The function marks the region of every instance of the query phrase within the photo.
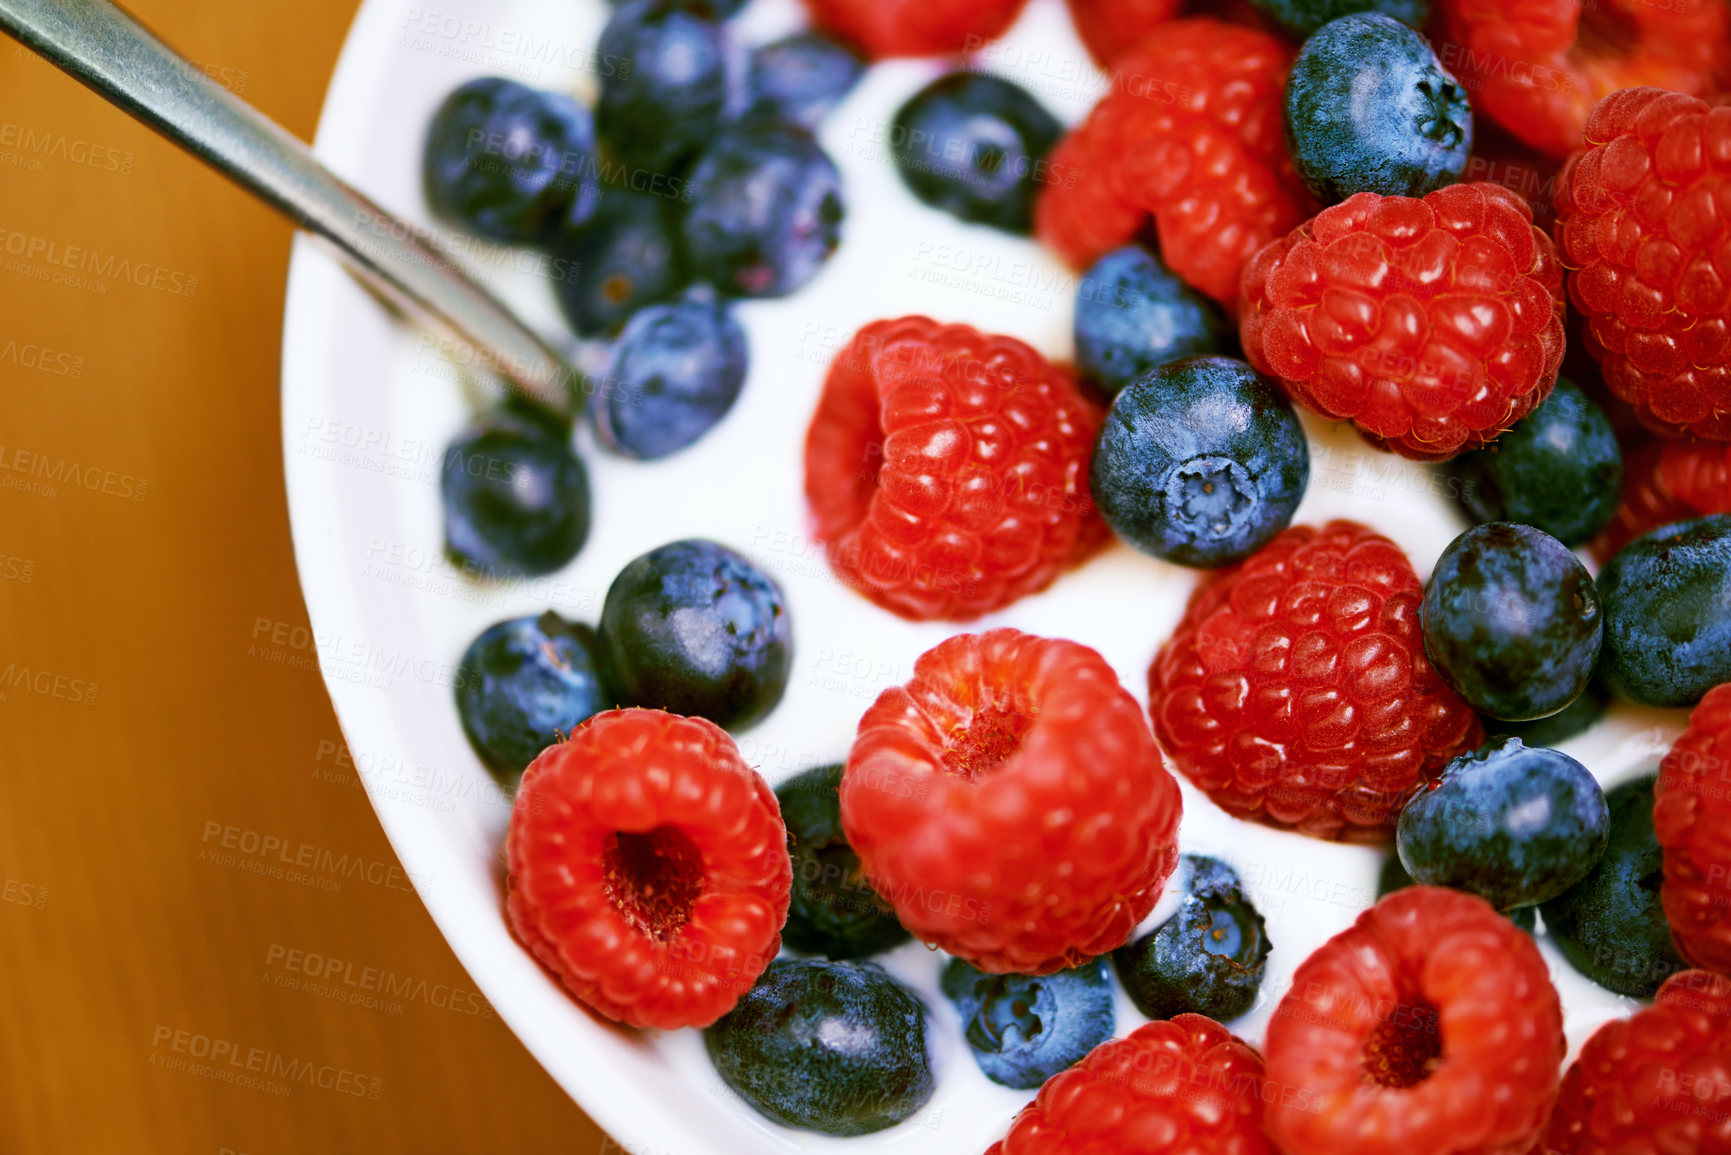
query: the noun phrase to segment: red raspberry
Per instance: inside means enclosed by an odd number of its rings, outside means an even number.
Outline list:
[[[1078,644],[998,628],[979,635],[956,635],[918,658],[909,684],[884,691],[862,718],[839,791],[844,829],[876,891],[889,901],[911,933],[988,971],[1046,975],[1121,946],[1151,910],[1176,863],[1181,797],[1135,702],[1097,652]]]
[[[1654,830],[1664,852],[1664,874],[1661,901],[1680,954],[1695,967],[1731,974],[1731,831],[1731,683],[1715,686],[1692,710],[1687,728],[1663,760],[1655,790]]]
[[[1350,420],[1370,443],[1416,460],[1442,460],[1487,444],[1538,406],[1554,385],[1564,350],[1562,272],[1549,239],[1533,227],[1527,202],[1498,184],[1476,183],[1447,186],[1420,199],[1360,193],[1332,207],[1258,254],[1245,269],[1241,333],[1247,358],[1261,371],[1279,379],[1293,399],[1328,418]]]
[[[1026,0],[805,0],[814,21],[836,37],[860,48],[871,58],[941,55],[971,51],[1002,34],[1017,17]]]
[[[1133,47],[1154,28],[1172,19],[1178,14],[1182,0],[1068,0],[1068,6],[1078,34],[1097,64],[1108,69],[1114,60]]]
[[[1046,1080],[1035,1099],[1017,1115],[1006,1138],[992,1145],[984,1155],[1171,1155],[1210,1151],[1222,1155],[1275,1155],[1260,1126],[1265,1100],[1262,1059],[1255,1050],[1221,1025],[1201,1015],[1187,1013],[1143,1025],[1127,1037],[1102,1042],[1078,1063]]]
[[[806,438],[806,495],[831,565],[841,580],[878,604],[906,618],[966,620],[996,610],[1051,584],[1062,570],[1107,538],[1086,487],[1089,464],[1101,414],[1067,373],[1018,340],[916,316],[867,324],[834,360]]]
[[[1036,231],[1041,239],[1078,268],[1134,238],[1145,215],[1154,216],[1162,258],[1182,279],[1231,308],[1237,305],[1240,271],[1251,256],[1317,210],[1294,173],[1283,139],[1282,93],[1294,49],[1279,38],[1257,30],[1201,18],[1169,21],[1117,61],[1110,89],[1080,128],[1053,153],[1051,175],[1036,204]]]
[[[1605,563],[1630,541],[1659,526],[1712,514],[1731,513],[1731,444],[1690,440],[1669,440],[1645,443],[1626,457],[1624,491],[1615,516],[1591,545],[1596,556]]]
[[[1591,1036],[1564,1077],[1557,1102],[1538,1151],[1546,1155],[1722,1155],[1731,1149],[1727,1123],[1731,1116],[1731,981],[1700,971],[1684,971],[1667,979],[1652,1004],[1629,1018],[1606,1023]]]
[[[708,1026],[728,1011],[775,957],[789,904],[791,868],[778,804],[769,786],[744,763],[728,734],[707,720],[635,708],[597,713],[562,743],[547,748],[525,772],[514,803],[507,840],[509,921],[518,938],[583,1002],[602,1015],[638,1027]]]
[[[1323,838],[1362,841],[1387,839],[1402,806],[1418,785],[1436,777],[1450,759],[1479,745],[1484,735],[1478,718],[1432,667],[1424,653],[1419,620],[1422,586],[1403,551],[1386,537],[1351,521],[1333,521],[1321,529],[1292,525],[1246,561],[1205,576],[1171,639],[1159,651],[1149,671],[1150,710],[1157,739],[1186,777],[1229,813]]]
[[[1480,897],[1444,888],[1415,886],[1386,897],[1302,962],[1269,1024],[1265,1044],[1267,1084],[1304,1092],[1266,1098],[1266,1132],[1285,1155],[1516,1155],[1529,1150],[1548,1116],[1566,1049],[1560,1003],[1543,959],[1530,937]]]
[[[1596,106],[1588,123],[1589,148],[1571,157],[1557,183],[1555,239],[1568,268],[1569,297],[1584,317],[1587,348],[1599,362],[1608,388],[1635,407],[1644,424],[1661,433],[1731,441],[1731,107],[1711,108],[1700,100],[1646,87],[1615,93]]]

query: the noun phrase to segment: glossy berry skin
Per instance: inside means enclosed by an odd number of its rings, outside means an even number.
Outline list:
[[[558,239],[556,251],[576,273],[554,281],[556,301],[572,331],[583,338],[615,334],[637,310],[674,295],[688,279],[678,230],[676,204],[667,198],[619,189],[607,189],[593,217],[580,226],[568,230]]]
[[[1284,395],[1247,365],[1224,356],[1187,358],[1152,369],[1117,395],[1100,430],[1091,464],[1090,487],[1102,513],[1118,537],[1142,552],[1183,565],[1213,569],[1253,554],[1289,524],[1309,481],[1309,456],[1306,434]]]
[[[499,577],[546,574],[559,570],[577,554],[586,540],[590,522],[590,494],[586,469],[574,449],[569,432],[557,424],[505,409],[477,420],[447,447],[442,463],[441,484],[446,552],[457,562],[486,574]]]
[[[1598,591],[1588,570],[1565,545],[1542,531],[1513,522],[1493,522],[1468,529],[1445,548],[1426,587],[1420,613],[1426,654],[1442,675],[1476,711],[1497,718],[1524,722],[1557,713],[1585,691],[1600,653],[1604,625]]]
[[[865,72],[865,63],[845,46],[819,33],[801,32],[753,49],[749,65],[750,113],[780,118],[812,130],[856,85]]]
[[[1678,950],[1692,965],[1723,973],[1731,970],[1731,854],[1725,847],[1723,832],[1731,826],[1731,684],[1722,684],[1708,693],[1691,713],[1688,727],[1662,762],[1655,790],[1654,833],[1664,850],[1665,881],[1660,898]]]
[[[842,823],[872,882],[915,936],[992,973],[1045,975],[1083,962],[1123,944],[1159,898],[1160,888],[1176,864],[1180,796],[1136,705],[1099,654],[1079,644],[1001,629],[954,636],[918,658],[910,683],[884,691],[862,718],[841,785]],[[1041,817],[1062,813],[1062,825]]]
[[[1731,515],[1717,515],[1665,526],[1640,537],[1620,551],[1599,575],[1598,588],[1604,609],[1604,671],[1613,688],[1624,697],[1648,706],[1693,706],[1715,685],[1731,678]]]
[[[1630,541],[1658,527],[1711,514],[1731,513],[1731,443],[1690,440],[1651,441],[1630,453],[1621,502],[1603,533],[1591,545],[1596,558],[1605,563]]]
[[[1382,13],[1362,12],[1344,16],[1325,25],[1306,41],[1289,74],[1284,101],[1286,144],[1301,179],[1318,202],[1331,205],[1363,191],[1386,196],[1418,197],[1462,179],[1472,151],[1472,118],[1467,94],[1442,67],[1428,41],[1414,28]]]
[[[925,1104],[935,1088],[927,1039],[926,1010],[918,998],[873,963],[777,960],[730,1014],[705,1031],[704,1043],[720,1077],[756,1111],[785,1126],[845,1137],[869,1134],[900,1123]]]
[[[1236,872],[1218,859],[1184,856],[1186,895],[1177,912],[1157,929],[1114,952],[1113,959],[1120,981],[1139,1011],[1153,1019],[1170,1019],[1185,1013],[1201,1014],[1218,1022],[1229,1022],[1253,1008],[1272,947],[1263,918],[1242,890]]]
[[[1114,61],[1133,48],[1154,29],[1177,16],[1181,7],[1181,0],[1066,0],[1075,29],[1094,61],[1108,72]]]
[[[694,443],[725,417],[738,397],[746,377],[748,350],[745,332],[728,308],[713,301],[691,299],[645,308],[630,319],[615,345],[606,388],[594,391],[589,409],[601,444],[616,453],[643,460],[661,459]]]
[[[1650,998],[1664,980],[1687,965],[1677,954],[1661,903],[1663,852],[1655,834],[1654,777],[1623,783],[1607,793],[1610,826],[1607,846],[1597,865],[1580,883],[1540,908],[1547,930],[1569,963],[1592,981],[1612,991],[1638,998]]]
[[[980,1070],[995,1083],[1024,1090],[1039,1087],[1046,1079],[1075,1064],[1114,1033],[1114,1012],[1110,974],[1103,958],[1042,977],[983,973],[960,959],[950,959],[941,975],[941,990],[954,1005],[963,1025],[963,1036]]]
[[[1169,271],[1156,255],[1139,245],[1127,245],[1102,256],[1079,281],[1073,328],[1076,362],[1082,373],[1110,397],[1154,367],[1186,357],[1222,353],[1230,346],[1232,336],[1216,306]]]
[[[1623,476],[1623,455],[1608,418],[1594,402],[1567,380],[1560,378],[1549,397],[1488,447],[1463,454],[1446,463],[1445,472],[1457,480],[1460,504],[1476,522],[1511,521],[1533,526],[1574,548],[1603,528],[1617,507]]]
[[[1569,268],[1569,296],[1585,321],[1586,345],[1602,369],[1607,387],[1634,407],[1644,424],[1665,435],[1731,440],[1731,222],[1720,207],[1731,195],[1731,107],[1710,108],[1702,101],[1651,87],[1613,93],[1595,108],[1587,126],[1588,149],[1572,156],[1560,176],[1554,193],[1558,216],[1554,229],[1559,254]]]
[[[598,194],[594,131],[588,110],[568,95],[536,90],[503,78],[481,78],[462,85],[445,98],[429,127],[422,162],[423,190],[435,214],[464,229],[508,244],[532,244],[547,240],[567,221],[582,221],[593,211]]]
[[[781,699],[791,667],[792,626],[780,585],[740,553],[711,541],[688,539],[667,544],[637,558],[621,570],[608,589],[600,618],[599,638],[603,655],[623,700],[700,716],[729,729],[744,729],[765,717]]]
[[[454,683],[458,715],[469,741],[490,771],[508,787],[514,787],[521,773],[544,748],[555,743],[592,715],[612,704],[600,673],[594,631],[585,625],[565,621],[554,611],[500,622],[481,632],[465,651]]]
[[[805,444],[805,495],[831,567],[841,581],[890,611],[914,620],[970,620],[1045,588],[1108,536],[1087,490],[1087,467],[1100,417],[1069,376],[1018,340],[915,316],[868,324],[832,362]]]
[[[1400,859],[1398,852],[1391,852],[1384,859],[1379,872],[1377,894],[1379,899],[1398,890],[1419,885],[1406,870]],[[1504,912],[1512,923],[1530,935],[1535,933],[1537,908],[1532,906],[1509,909]]]
[[[1264,1122],[1272,1142],[1286,1155],[1388,1155],[1418,1151],[1492,1155],[1526,1150],[1545,1124],[1566,1050],[1560,1004],[1542,957],[1531,939],[1477,896],[1437,887],[1418,886],[1395,891],[1302,962],[1268,1026],[1264,1050],[1269,1084],[1306,1088],[1312,1104],[1269,1103]]]
[[[806,0],[806,5],[816,24],[843,42],[854,45],[870,58],[955,55],[996,38],[1010,26],[1026,0]]]
[[[1409,27],[1422,30],[1428,22],[1431,12],[1431,0],[1250,0],[1253,7],[1276,22],[1297,40],[1304,41],[1329,23],[1351,14],[1375,12],[1390,17]]]
[[[896,919],[893,909],[879,897],[865,878],[859,857],[848,843],[841,823],[839,793],[843,767],[839,764],[806,770],[775,789],[788,832],[793,878],[788,920],[782,931],[784,944],[791,949],[836,959],[855,958],[880,953],[908,940],[909,934]]]
[[[1155,1155],[1166,1152],[1230,1152],[1234,1155],[1276,1155],[1259,1124],[1267,1097],[1309,1102],[1303,1088],[1275,1088],[1263,1082],[1263,1061],[1255,1049],[1204,1016],[1186,1014],[1169,1021],[1144,1024],[1125,1038],[1106,1041],[1075,1066],[1053,1077],[1016,1117],[1006,1138],[987,1149],[985,1155]]]
[[[1211,575],[1196,589],[1172,638],[1159,650],[1149,671],[1149,705],[1158,741],[1187,778],[1230,814],[1326,839],[1379,842],[1392,836],[1399,811],[1415,788],[1437,776],[1450,759],[1482,742],[1480,721],[1424,657],[1419,625],[1420,581],[1395,543],[1359,524],[1337,520],[1323,527],[1292,526],[1244,562]]]
[[[1416,460],[1443,460],[1490,443],[1539,405],[1553,387],[1564,350],[1562,273],[1549,240],[1534,228],[1528,203],[1498,184],[1451,184],[1420,199],[1361,193],[1326,210],[1256,256],[1245,269],[1241,333],[1246,359],[1282,384],[1295,401],[1328,419],[1350,420],[1369,443]]]
[[[963,220],[1021,234],[1032,233],[1034,198],[1046,168],[1046,157],[1063,131],[1057,119],[1023,88],[998,76],[959,70],[940,77],[919,91],[900,107],[890,129],[891,151],[904,184],[925,204]]]
[[[727,113],[730,47],[722,13],[705,0],[630,0],[614,9],[597,45],[597,59],[629,62],[602,77],[595,124],[601,139],[624,166],[657,174],[675,174],[719,130]]]
[[[726,294],[745,297],[778,297],[794,292],[813,278],[838,246],[845,210],[839,170],[809,132],[797,125],[749,117],[722,130],[700,156],[688,179],[689,203],[681,233],[694,277],[707,281]]]
[[[1514,722],[1487,717],[1483,718],[1487,735],[1491,737],[1517,737],[1529,746],[1554,747],[1587,731],[1603,717],[1610,700],[1610,693],[1595,677],[1572,703],[1561,711],[1541,719],[1524,722]]]
[[[730,737],[712,723],[653,710],[627,709],[598,713],[563,742],[549,747],[530,765],[518,787],[505,848],[509,870],[505,910],[515,936],[580,1000],[605,1017],[637,1027],[707,1026],[731,1009],[775,957],[788,902],[790,870],[777,803],[767,784],[744,763]]]

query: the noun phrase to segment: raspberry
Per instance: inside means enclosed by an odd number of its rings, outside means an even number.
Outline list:
[[[1285,1155],[1512,1155],[1527,1151],[1546,1121],[1566,1049],[1560,1004],[1543,959],[1529,935],[1479,897],[1439,887],[1415,886],[1390,894],[1312,954],[1295,972],[1292,986],[1271,1017],[1265,1042],[1267,1085],[1299,1089],[1304,1095],[1266,1096],[1266,1132]]]
[[[1150,710],[1157,739],[1187,778],[1229,813],[1323,838],[1362,841],[1389,838],[1402,805],[1420,783],[1435,779],[1454,756],[1478,747],[1484,735],[1478,718],[1443,680],[1425,656],[1418,617],[1423,586],[1398,545],[1351,521],[1334,521],[1323,527],[1291,526],[1246,561],[1208,575],[1194,593],[1173,637],[1159,650],[1149,672]]]
[[[857,46],[870,58],[941,55],[971,51],[1002,34],[1017,17],[1025,0],[805,0],[815,22],[836,37]]]
[[[1569,296],[1585,320],[1586,347],[1599,363],[1608,388],[1633,406],[1644,424],[1665,435],[1731,440],[1731,106],[1711,108],[1700,100],[1644,87],[1612,94],[1594,109],[1587,128],[1590,146],[1569,159],[1554,190],[1558,216],[1554,231],[1560,256],[1569,268]]]
[[[1293,170],[1283,140],[1282,92],[1294,50],[1279,38],[1257,30],[1201,18],[1173,20],[1117,60],[1110,89],[1083,124],[1053,153],[1050,179],[1036,205],[1036,234],[1068,261],[1083,268],[1108,251],[1133,239],[1145,215],[1153,215],[1163,261],[1188,283],[1231,308],[1237,303],[1241,267],[1260,249],[1317,211]]]
[[[1727,1151],[1726,1122],[1731,1091],[1731,983],[1721,976],[1686,970],[1667,979],[1652,1003],[1629,1018],[1607,1022],[1590,1037],[1562,1080],[1560,1093],[1538,1151],[1548,1155],[1717,1155]]]
[[[1076,31],[1096,63],[1108,69],[1115,59],[1136,45],[1151,30],[1178,15],[1182,0],[1067,0]]]
[[[728,1011],[775,956],[789,904],[791,868],[777,802],[769,786],[744,763],[728,734],[707,720],[636,708],[601,712],[575,730],[568,741],[548,747],[526,770],[514,802],[507,843],[509,921],[518,938],[583,1002],[602,1015],[638,1027],[708,1026]]]
[[[1591,545],[1600,562],[1606,562],[1628,542],[1657,527],[1710,514],[1731,513],[1731,444],[1690,440],[1645,443],[1626,458],[1626,479],[1621,502],[1611,521]]]
[[[1168,1020],[1147,1023],[1125,1038],[1104,1041],[1076,1065],[1047,1079],[1035,1099],[1017,1115],[1006,1138],[992,1145],[984,1155],[1164,1155],[1181,1152],[1218,1152],[1222,1155],[1275,1155],[1259,1125],[1268,1092],[1263,1083],[1263,1061],[1253,1048],[1204,1015],[1185,1013]]]
[[[840,793],[844,829],[877,893],[889,901],[911,933],[989,972],[1043,975],[1120,947],[1151,910],[1176,862],[1181,797],[1135,702],[1100,655],[1077,643],[997,629],[978,635],[956,635],[919,657],[908,685],[887,689],[865,713],[847,762]]]
[[[817,531],[838,578],[876,603],[911,620],[970,620],[1046,587],[1067,567],[1109,538],[1087,491],[1087,471],[1101,415],[1070,376],[1020,341],[916,316],[867,324],[833,362],[805,443],[806,493]]]
[[[1564,351],[1562,272],[1549,239],[1532,227],[1532,211],[1518,195],[1494,183],[1451,185],[1420,198],[1358,194],[1327,210],[1257,255],[1245,269],[1241,333],[1247,358],[1260,370],[1280,380],[1294,400],[1331,419],[1348,419],[1371,444],[1416,460],[1442,460],[1488,444],[1535,408],[1552,390]]]
[[[1664,875],[1660,899],[1680,954],[1695,967],[1731,974],[1731,844],[1726,841],[1731,827],[1731,683],[1710,690],[1691,713],[1688,727],[1663,760],[1655,790],[1654,830],[1664,852]]]

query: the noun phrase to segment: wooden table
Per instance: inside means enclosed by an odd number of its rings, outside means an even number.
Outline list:
[[[340,733],[318,674],[248,656],[258,621],[306,626],[287,524],[279,424],[280,335],[290,230],[278,217],[8,40],[0,39],[0,985],[0,1151],[30,1155],[541,1151],[598,1152],[610,1146],[486,1007],[411,890],[347,882],[334,892],[242,871],[206,854],[228,831],[283,832],[337,855],[396,863],[363,792],[337,760]],[[136,0],[134,10],[212,76],[308,139],[356,0]]]

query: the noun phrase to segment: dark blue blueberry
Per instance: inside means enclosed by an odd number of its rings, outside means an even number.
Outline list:
[[[1164,1020],[1183,1013],[1199,1013],[1224,1023],[1244,1014],[1253,1008],[1271,948],[1263,918],[1242,891],[1236,872],[1217,859],[1184,856],[1187,894],[1175,915],[1152,932],[1113,952],[1118,978],[1139,1010],[1150,1018]]]
[[[434,213],[454,224],[496,240],[517,245],[548,240],[564,222],[584,220],[593,210],[598,194],[594,133],[589,111],[567,94],[543,92],[501,78],[481,78],[460,86],[444,100],[431,122],[423,154],[423,188]]]
[[[677,209],[667,198],[613,189],[606,190],[592,219],[562,234],[556,252],[567,260],[574,274],[555,281],[557,300],[568,323],[577,335],[589,337],[615,333],[639,308],[672,297],[688,281],[679,236]]]
[[[1288,525],[1309,481],[1309,455],[1305,433],[1286,396],[1246,364],[1223,356],[1185,358],[1153,369],[1122,390],[1113,401],[1098,437],[1091,465],[1091,493],[1114,532],[1135,549],[1182,565],[1214,568],[1248,556]]]
[[[588,408],[602,445],[628,457],[649,460],[665,457],[694,443],[726,415],[741,392],[747,366],[746,334],[725,304],[711,301],[685,300],[646,308],[630,319],[614,348],[605,388],[595,390]]]
[[[1572,966],[1592,980],[1616,993],[1649,999],[1669,975],[1688,968],[1675,949],[1660,900],[1664,856],[1653,830],[1654,777],[1648,777],[1619,786],[1608,793],[1609,839],[1597,865],[1579,884],[1541,907],[1546,928]]]
[[[1417,884],[1401,863],[1398,853],[1389,853],[1385,858],[1379,873],[1377,896],[1378,900],[1397,890],[1412,886]],[[1504,912],[1511,921],[1530,935],[1536,931],[1536,906],[1527,906],[1510,909]]]
[[[1089,269],[1079,285],[1075,308],[1074,339],[1077,363],[1084,375],[1098,383],[1109,397],[1154,367],[1189,356],[1219,353],[1229,340],[1228,328],[1215,305],[1165,268],[1159,258],[1140,246],[1129,245],[1106,254]]]
[[[663,174],[675,173],[720,128],[727,111],[730,46],[721,14],[705,0],[631,0],[615,9],[600,37],[597,56],[620,63],[602,77],[595,118],[597,131],[614,156],[627,167]]]
[[[559,570],[577,554],[587,537],[590,521],[590,495],[586,469],[574,450],[568,429],[503,409],[478,421],[449,445],[444,456],[441,481],[446,549],[455,561],[493,576],[539,575]]]
[[[814,277],[838,245],[845,211],[839,170],[806,129],[781,121],[752,117],[726,128],[698,161],[687,183],[690,205],[683,226],[683,237],[694,275],[735,296],[776,297],[793,292]]]
[[[1587,687],[1600,653],[1602,625],[1599,594],[1587,569],[1566,546],[1541,530],[1511,522],[1493,522],[1471,528],[1452,541],[1439,559],[1420,604],[1425,652],[1444,678],[1477,711],[1495,718],[1525,722],[1564,710]]]
[[[1492,737],[1505,736],[1520,738],[1527,746],[1555,746],[1585,732],[1603,717],[1611,695],[1596,676],[1575,700],[1563,710],[1542,719],[1526,722],[1511,722],[1485,717],[1483,721],[1487,735]]]
[[[756,48],[751,54],[748,79],[752,113],[776,117],[812,129],[850,92],[864,74],[865,62],[843,45],[816,32],[802,32]]]
[[[1472,141],[1472,114],[1466,93],[1441,66],[1428,41],[1411,27],[1380,13],[1360,13],[1335,19],[1308,39],[1291,69],[1285,90],[1284,117],[1286,145],[1301,179],[1319,201],[1327,206],[1361,192],[1417,197],[1458,181],[1469,163]]]
[[[1019,234],[1032,233],[1034,196],[1045,177],[1046,158],[1062,133],[1062,125],[1022,87],[993,75],[955,71],[925,86],[902,106],[892,123],[890,141],[893,158],[905,183],[922,202],[964,220]]]
[[[1608,417],[1579,388],[1560,379],[1550,397],[1487,448],[1457,456],[1443,467],[1458,482],[1457,499],[1475,521],[1513,521],[1537,527],[1573,548],[1597,533],[1616,510],[1621,492],[1623,467],[1621,451]]]
[[[1018,1089],[1038,1088],[1047,1078],[1073,1065],[1113,1033],[1115,1020],[1110,977],[1103,957],[1042,977],[982,972],[956,957],[946,964],[941,977],[941,991],[954,1005],[964,1025],[964,1037],[981,1071],[995,1083]]]
[[[775,581],[739,553],[713,542],[691,538],[659,547],[628,564],[613,580],[603,604],[599,632],[603,657],[624,702],[705,718],[725,728],[742,729],[766,716],[781,699],[791,667],[792,628],[782,591]]]
[[[853,958],[882,952],[910,939],[890,906],[881,899],[864,876],[860,858],[848,842],[842,827],[838,794],[843,768],[840,764],[810,769],[781,784],[775,791],[787,831],[793,874],[789,913],[782,935],[784,945],[798,951],[825,955],[833,959]]]
[[[1422,29],[1430,18],[1431,0],[1250,0],[1252,6],[1282,25],[1296,40],[1303,41],[1325,25],[1343,16],[1359,12],[1379,12],[1415,29]]]
[[[1604,669],[1612,688],[1630,700],[1647,705],[1674,707],[1693,705],[1717,684],[1731,680],[1731,515],[1717,515],[1673,524],[1652,531],[1625,546],[1601,572],[1597,586],[1605,608]]]
[[[707,0],[709,7],[717,14],[723,18],[730,18],[740,12],[745,6],[747,0]],[[624,0],[608,0],[609,7],[618,8]]]
[[[925,1009],[917,997],[873,963],[776,960],[730,1012],[704,1032],[706,1048],[721,1077],[757,1111],[783,1125],[841,1136],[857,1136],[879,1131],[907,1119],[930,1099],[935,1086],[928,1050]]]
[[[585,625],[568,622],[551,610],[542,614],[500,622],[481,633],[464,653],[455,682],[456,705],[466,735],[484,763],[508,787],[514,787],[523,770],[540,752],[594,713],[611,706],[599,672],[594,631]]]

